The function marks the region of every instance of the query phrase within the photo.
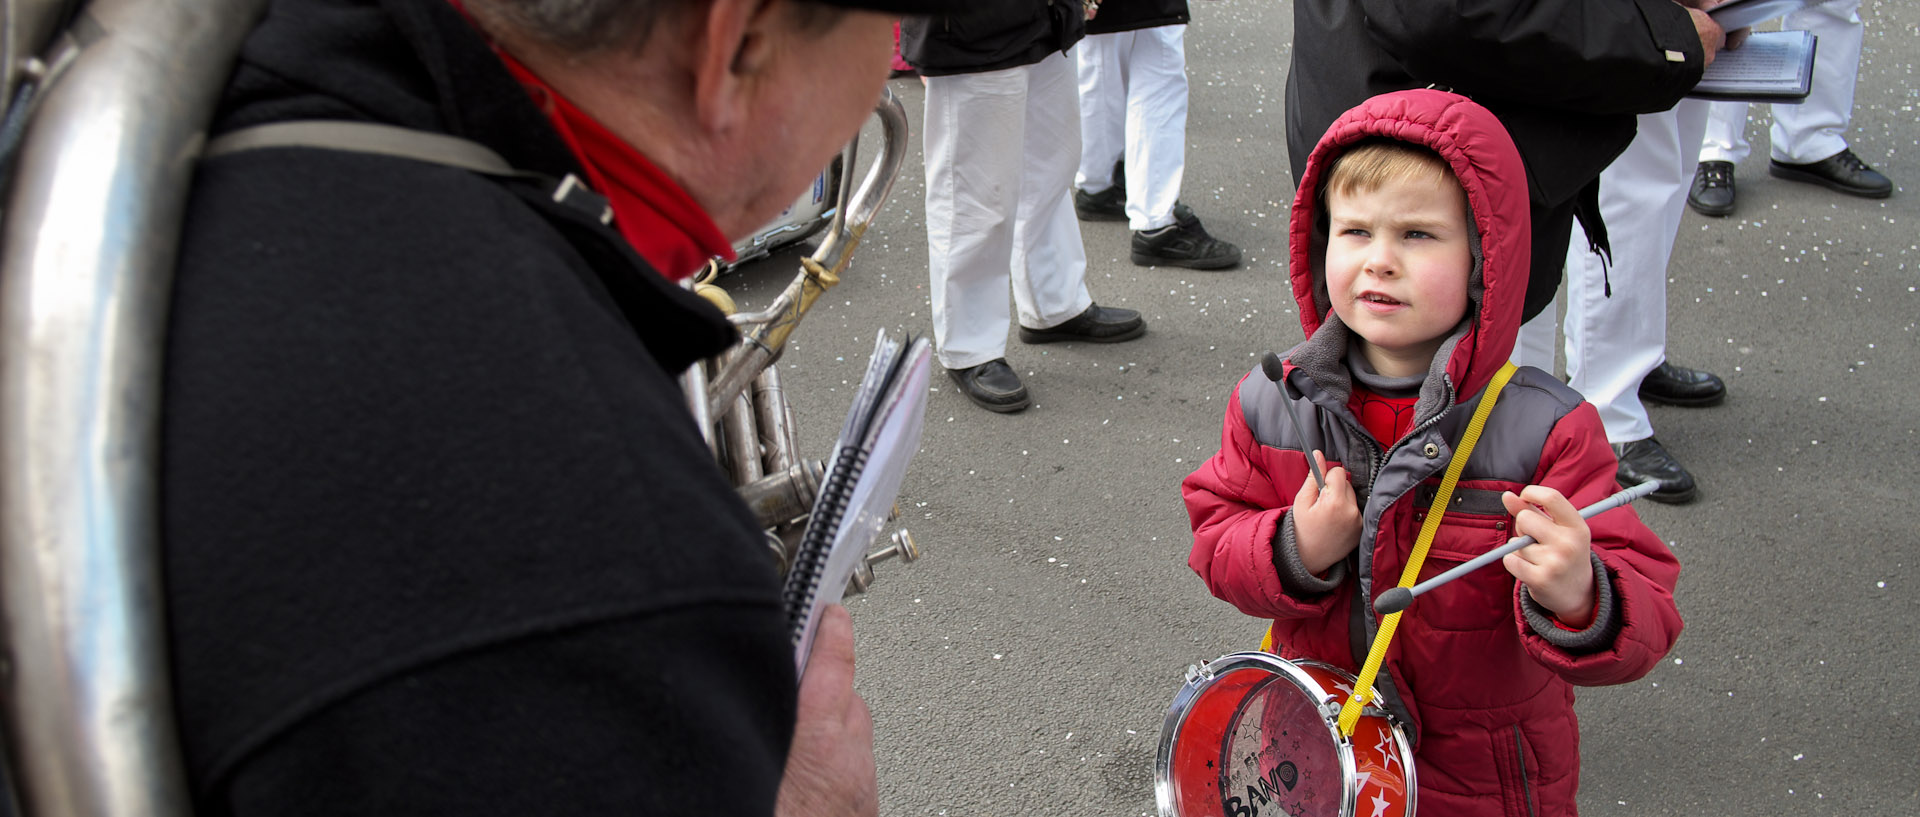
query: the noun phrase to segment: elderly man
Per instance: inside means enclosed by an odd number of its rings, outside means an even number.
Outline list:
[[[299,120],[371,122],[479,143],[516,170],[482,175],[429,156],[403,159],[315,139],[216,155],[200,167],[183,237],[167,358],[162,495],[174,687],[195,809],[225,815],[393,814],[875,814],[871,719],[852,685],[852,630],[843,610],[827,617],[803,684],[796,676],[774,571],[753,518],[715,467],[674,379],[687,365],[725,349],[735,335],[721,315],[673,282],[779,211],[857,130],[886,80],[892,15],[835,6],[901,9],[894,0],[277,0],[245,47],[211,135]]]

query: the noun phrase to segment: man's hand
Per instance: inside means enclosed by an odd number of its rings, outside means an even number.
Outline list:
[[[1304,480],[1291,508],[1298,552],[1303,565],[1313,574],[1319,575],[1357,548],[1363,520],[1346,470],[1342,467],[1328,467],[1323,453],[1316,450],[1309,453],[1320,464],[1326,483],[1324,491],[1312,478]]]
[[[1719,51],[1727,46],[1727,35],[1718,23],[1709,15],[1697,8],[1688,7],[1688,12],[1691,17],[1702,46],[1704,55],[1703,67],[1711,65]]]
[[[1526,586],[1534,601],[1552,612],[1563,623],[1570,627],[1583,628],[1591,624],[1595,602],[1595,586],[1591,557],[1590,530],[1578,511],[1558,490],[1534,484],[1518,493],[1505,492],[1502,497],[1506,510],[1515,517],[1514,529],[1517,533],[1534,537],[1536,541],[1504,557],[1503,566]]]
[[[877,817],[877,774],[874,756],[872,718],[865,701],[854,691],[854,644],[850,617],[843,607],[834,604],[822,613],[799,692],[797,719],[793,741],[778,795],[776,817]]]

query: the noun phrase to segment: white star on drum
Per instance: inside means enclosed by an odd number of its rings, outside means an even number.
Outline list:
[[[1392,803],[1380,797],[1376,794],[1371,801],[1374,807],[1372,817],[1382,817],[1387,809]]]
[[[1381,758],[1383,769],[1390,770],[1399,760],[1393,746],[1392,735],[1390,731],[1382,730],[1379,734],[1379,739],[1374,748]]]

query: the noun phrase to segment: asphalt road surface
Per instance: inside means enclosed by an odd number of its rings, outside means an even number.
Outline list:
[[[1215,450],[1228,389],[1267,351],[1290,347],[1301,335],[1286,288],[1284,231],[1292,189],[1285,154],[1282,112],[1292,24],[1286,3],[1195,2],[1187,41],[1191,98],[1185,198],[1215,234],[1243,245],[1247,262],[1220,274],[1131,265],[1124,222],[1083,225],[1095,300],[1144,312],[1150,333],[1127,345],[1008,345],[1037,402],[1026,413],[1002,416],[974,408],[936,371],[922,441],[898,503],[927,556],[912,566],[882,565],[873,591],[850,602],[859,639],[859,687],[874,710],[882,815],[1153,815],[1153,760],[1165,712],[1188,665],[1257,646],[1262,624],[1213,599],[1185,564],[1191,539],[1178,482]],[[1688,626],[1671,655],[1643,681],[1580,691],[1584,766],[1579,804],[1586,815],[1908,815],[1920,813],[1920,691],[1914,683],[1920,618],[1919,492],[1920,290],[1920,89],[1914,79],[1920,12],[1905,4],[1869,0],[1860,11],[1868,24],[1850,144],[1899,185],[1891,200],[1868,201],[1766,176],[1767,108],[1752,108],[1754,155],[1739,170],[1739,211],[1725,219],[1686,214],[1669,272],[1670,358],[1725,377],[1731,398],[1719,408],[1651,410],[1658,437],[1697,475],[1702,497],[1690,506],[1636,506],[1684,562],[1677,600]],[[894,80],[916,130],[892,198],[845,281],[807,318],[782,363],[810,457],[825,457],[878,330],[929,333],[917,81]],[[747,267],[726,281],[748,305],[761,303],[793,270],[791,251]]]

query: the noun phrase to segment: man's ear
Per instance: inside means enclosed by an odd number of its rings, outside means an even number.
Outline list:
[[[750,109],[751,95],[758,84],[759,78],[773,64],[776,29],[772,24],[782,0],[711,0],[704,13],[694,12],[702,21],[695,57],[695,110],[699,125],[707,132],[725,132],[744,125]]]

